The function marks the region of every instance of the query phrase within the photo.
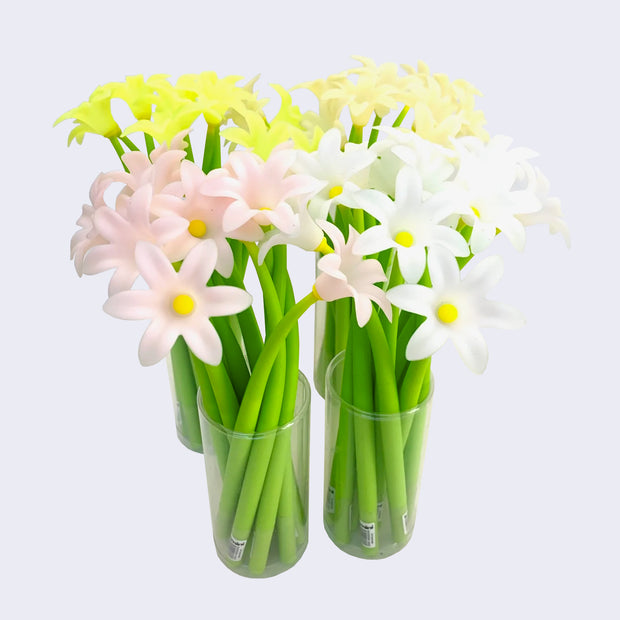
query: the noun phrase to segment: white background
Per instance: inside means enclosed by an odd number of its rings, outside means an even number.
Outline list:
[[[620,619],[619,565],[618,276],[618,137],[617,20],[605,2],[399,2],[359,3],[318,0],[314,2],[120,2],[89,2],[17,3],[5,20],[0,46],[2,62],[2,305],[3,402],[0,417],[0,616],[4,619],[170,619],[218,618],[413,617],[423,619]],[[269,81],[290,86],[353,66],[350,54],[412,64],[423,58],[434,71],[468,79],[481,89],[490,132],[512,135],[516,145],[533,147],[571,226],[572,249],[542,230],[532,229],[523,255],[498,241],[494,248],[505,257],[506,273],[494,296],[521,308],[529,322],[520,332],[489,332],[490,363],[486,374],[474,377],[449,348],[435,356],[436,394],[415,536],[405,551],[377,563],[348,557],[336,549],[323,532],[321,515],[323,402],[313,393],[310,545],[297,567],[274,579],[251,581],[232,574],[217,560],[212,542],[202,457],[183,448],[176,439],[165,365],[144,369],[137,361],[137,346],[144,324],[116,321],[101,311],[108,276],[78,279],[68,258],[69,239],[94,176],[118,166],[109,144],[88,135],[82,147],[65,148],[69,122],[52,130],[54,118],[86,98],[96,85],[137,73],[181,73],[214,70],[220,74],[262,75],[261,90],[269,96]],[[311,315],[302,322],[302,371],[311,376],[313,336]],[[299,293],[311,286],[312,258],[298,260]]]

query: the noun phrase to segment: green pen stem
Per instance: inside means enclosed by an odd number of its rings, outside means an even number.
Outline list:
[[[367,555],[372,556],[376,555],[379,547],[378,534],[377,505],[377,477],[375,451],[375,425],[372,417],[354,411],[352,418],[354,430],[356,472],[357,476],[357,493],[359,509],[359,526],[365,531],[372,531],[372,540],[362,538],[362,545]],[[372,412],[374,407],[372,370],[370,345],[364,331],[353,321],[351,341],[354,381],[352,395],[352,403],[354,407],[362,412]]]
[[[364,126],[359,126],[354,124],[351,129],[349,140],[350,143],[354,143],[361,144],[363,141],[363,136]]]
[[[410,108],[409,106],[404,106],[403,108],[395,120],[392,126],[395,127],[399,127],[402,123],[408,112],[409,112]]]
[[[125,152],[119,141],[118,137],[110,137],[109,139],[123,166],[124,172],[129,172],[129,171],[122,158]]]
[[[147,152],[149,156],[154,149],[155,148],[153,136],[147,133],[144,133],[144,137],[145,145]]]
[[[121,136],[120,139],[129,149],[131,151],[139,151],[140,149],[126,136]]]
[[[367,146],[369,147],[377,141],[378,137],[378,131],[376,127],[381,124],[382,118],[376,114],[373,123],[373,128],[371,131]]]
[[[376,406],[379,413],[387,414],[377,421],[383,445],[383,452],[387,490],[393,539],[396,543],[404,542],[408,536],[407,525],[408,512],[407,505],[407,496],[403,452],[403,443],[400,416],[391,414],[399,413],[400,407],[394,367],[389,347],[379,319],[374,309],[367,326],[367,331],[372,351],[375,368],[376,385],[381,387],[375,391]]]

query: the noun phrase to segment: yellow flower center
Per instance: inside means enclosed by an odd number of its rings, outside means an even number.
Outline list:
[[[400,245],[404,247],[410,247],[413,245],[414,241],[412,234],[406,231],[401,231],[395,235],[394,240]]]
[[[453,304],[445,303],[441,304],[437,310],[437,316],[441,322],[446,323],[452,323],[457,319],[458,315],[458,310]]]
[[[174,310],[177,314],[184,315],[188,315],[192,313],[194,309],[195,305],[194,300],[189,295],[185,294],[180,294],[175,297],[172,304]]]
[[[207,227],[205,222],[201,220],[195,219],[189,222],[188,229],[189,233],[193,236],[197,238],[203,238],[207,231]]]
[[[343,187],[338,185],[336,185],[331,188],[328,195],[330,199],[332,199],[339,195],[343,193]]]
[[[470,207],[472,211],[476,217],[480,218],[480,213],[477,207],[476,207],[472,205]]]
[[[334,251],[329,245],[325,237],[324,236],[320,243],[315,249],[314,251],[318,252],[322,254],[326,254],[333,253]]]

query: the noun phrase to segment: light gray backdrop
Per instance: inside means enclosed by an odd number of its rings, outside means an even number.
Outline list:
[[[300,4],[271,0],[247,3],[109,1],[95,4],[63,1],[15,4],[0,42],[2,62],[2,322],[3,382],[0,439],[0,616],[8,619],[72,619],[325,618],[516,619],[617,619],[619,571],[618,423],[618,136],[617,23],[607,1],[586,3],[457,1],[408,3],[389,0],[373,4],[317,0]],[[494,248],[505,257],[506,273],[494,296],[521,308],[529,322],[520,332],[489,332],[490,363],[484,376],[473,376],[449,348],[435,357],[436,394],[419,512],[413,539],[403,553],[374,563],[345,556],[330,543],[321,526],[323,402],[313,393],[310,546],[295,569],[273,580],[253,581],[237,577],[219,564],[212,542],[202,457],[186,450],[176,441],[165,365],[142,369],[136,349],[145,324],[118,321],[101,312],[108,276],[78,279],[68,258],[69,240],[95,174],[118,166],[110,146],[89,135],[82,147],[65,148],[69,123],[52,130],[53,119],[86,98],[95,85],[137,73],[180,73],[213,70],[220,74],[263,75],[259,86],[267,95],[269,81],[290,85],[352,67],[351,53],[411,64],[423,58],[434,71],[468,79],[482,90],[489,131],[514,136],[516,145],[534,148],[570,223],[574,247],[568,252],[560,238],[532,229],[523,255],[501,242]],[[312,316],[302,320],[302,370],[312,375]],[[295,269],[299,294],[311,286],[313,261],[300,253]]]

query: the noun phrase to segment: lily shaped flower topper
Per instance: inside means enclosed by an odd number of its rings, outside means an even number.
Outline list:
[[[218,365],[222,357],[222,345],[216,330],[210,321],[210,317],[231,315],[243,311],[251,305],[252,296],[244,290],[230,286],[205,286],[213,272],[217,259],[217,247],[214,241],[207,239],[196,246],[189,252],[177,273],[162,250],[156,246],[145,242],[138,242],[135,252],[135,261],[141,274],[150,289],[124,291],[111,296],[103,306],[104,311],[113,316],[124,319],[151,319],[139,345],[139,360],[145,366],[155,364],[166,356],[179,336],[183,337],[194,354],[207,364]]]
[[[486,299],[485,295],[499,280],[503,272],[503,263],[499,256],[491,256],[484,259],[461,280],[457,261],[449,251],[439,246],[428,250],[428,265],[432,288],[420,285],[407,284],[396,286],[387,292],[388,300],[398,308],[427,317],[421,326],[415,331],[406,348],[406,358],[410,360],[420,360],[431,356],[450,338],[464,362],[474,373],[481,373],[485,370],[488,359],[487,345],[480,331],[480,327],[495,327],[509,329],[519,328],[525,323],[521,313],[510,306]]]
[[[375,259],[364,259],[362,255],[355,252],[355,246],[360,234],[352,227],[349,228],[348,240],[345,242],[344,236],[336,226],[326,221],[317,222],[329,236],[334,245],[334,252],[326,254],[317,263],[317,269],[321,272],[315,281],[314,289],[322,300],[331,301],[348,297],[353,297],[358,324],[362,327],[370,320],[372,311],[372,301],[376,302],[383,310],[391,322],[392,316],[392,308],[386,297],[385,292],[373,284],[377,282],[385,282],[387,279],[379,261]]]

